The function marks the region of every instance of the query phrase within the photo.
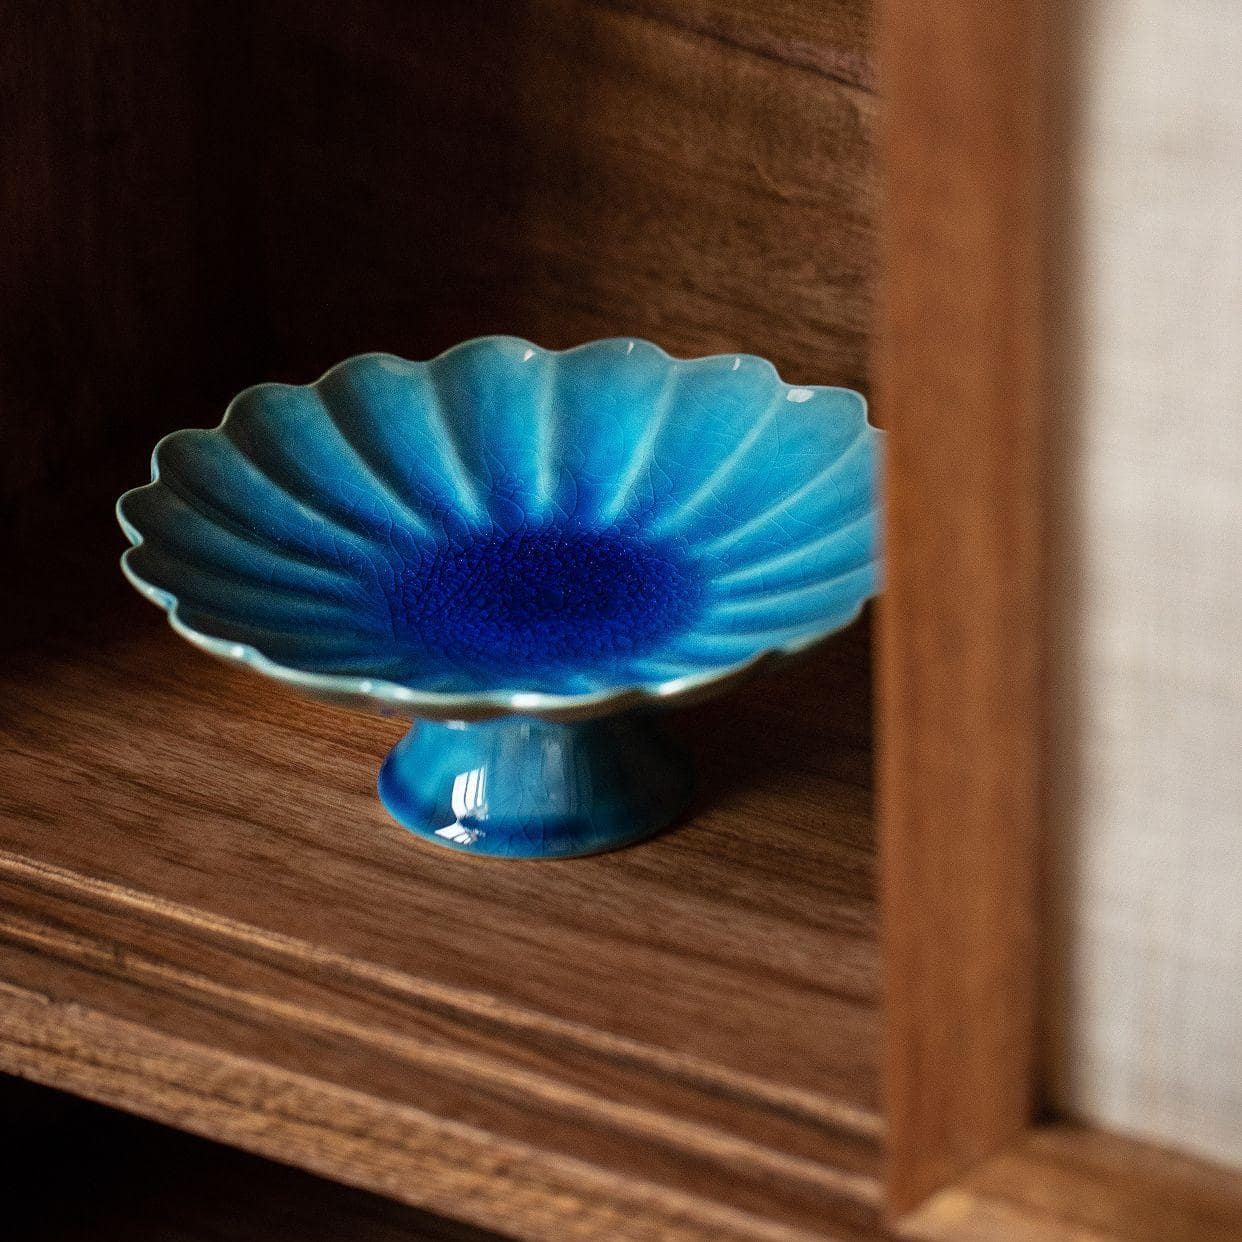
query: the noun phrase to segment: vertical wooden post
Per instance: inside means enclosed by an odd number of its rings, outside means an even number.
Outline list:
[[[886,1103],[890,1140],[888,1191],[891,1211],[901,1213],[1013,1138],[1030,1122],[1034,1104],[1037,965],[1036,904],[1040,803],[1043,414],[1041,399],[1042,168],[1045,147],[1040,0],[1001,4],[881,0],[880,49],[883,100],[882,312],[877,371],[878,405],[889,434],[886,594],[881,605],[879,665],[881,862],[887,1001]]]

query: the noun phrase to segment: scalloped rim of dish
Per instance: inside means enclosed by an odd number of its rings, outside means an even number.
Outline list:
[[[742,661],[673,679],[649,683],[633,683],[584,694],[560,695],[535,691],[503,690],[458,695],[416,690],[399,682],[351,674],[315,673],[270,659],[253,645],[223,639],[194,628],[181,618],[177,596],[144,580],[133,568],[130,557],[143,544],[143,535],[125,515],[124,508],[130,497],[160,485],[159,455],[163,446],[189,429],[178,429],[159,439],[151,455],[151,482],[124,492],[114,506],[118,522],[132,546],[120,557],[125,578],[145,597],[166,612],[171,629],[198,648],[222,660],[247,667],[316,699],[388,714],[435,720],[478,721],[508,715],[523,715],[564,722],[580,721],[637,708],[690,702],[719,693],[741,679],[809,651],[856,620],[871,596],[865,597],[849,615],[830,627],[759,651]],[[678,359],[653,342],[637,337],[604,337],[561,350],[547,349],[521,337],[495,333],[465,340],[424,361],[428,364],[488,341],[502,342],[558,357],[616,342],[652,349],[676,369],[744,359],[761,364],[786,391],[847,392],[859,399],[867,428],[882,441],[884,432],[869,422],[867,398],[853,389],[831,385],[789,385],[769,360],[750,354],[717,354]],[[212,431],[223,431],[238,404],[255,391],[269,386],[318,388],[337,371],[364,358],[378,357],[413,362],[385,351],[370,351],[338,361],[311,384],[299,385],[268,381],[246,387],[230,401],[220,422]]]

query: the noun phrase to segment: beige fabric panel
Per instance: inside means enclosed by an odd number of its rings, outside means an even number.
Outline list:
[[[1076,280],[1078,361],[1070,388],[1073,426],[1066,429],[1065,587],[1054,632],[1054,664],[1064,692],[1054,735],[1063,836],[1055,866],[1063,945],[1054,1082],[1058,1104],[1092,1122],[1242,1166],[1242,0],[1087,0],[1082,38]]]

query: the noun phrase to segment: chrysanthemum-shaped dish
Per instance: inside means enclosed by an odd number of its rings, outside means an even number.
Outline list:
[[[877,441],[860,395],[843,388],[789,386],[760,358],[742,355],[679,360],[644,341],[615,338],[556,353],[511,337],[468,341],[425,363],[375,353],[346,360],[310,386],[262,384],[237,396],[218,429],[175,431],[154,450],[152,482],[121,497],[117,516],[132,544],[122,564],[133,585],[167,610],[173,628],[197,646],[323,699],[422,719],[388,756],[380,775],[380,797],[397,820],[432,840],[478,854],[557,858],[607,849],[651,833],[677,816],[688,795],[688,767],[646,710],[717,692],[760,666],[804,650],[853,619],[876,586]]]

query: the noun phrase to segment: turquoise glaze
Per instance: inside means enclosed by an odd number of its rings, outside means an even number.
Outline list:
[[[577,856],[614,848],[646,836],[680,814],[690,795],[690,765],[686,754],[666,735],[661,718],[650,712],[629,712],[571,725],[514,715],[472,724],[424,721],[413,728],[388,756],[379,774],[379,794],[394,819],[429,839],[468,852],[516,858]]]
[[[877,586],[877,431],[868,425],[862,397],[844,388],[787,386],[765,360],[743,354],[678,361],[647,342],[616,338],[557,353],[511,337],[466,341],[428,363],[375,354],[349,359],[309,386],[262,384],[237,396],[218,429],[176,431],[156,446],[151,483],[120,498],[117,515],[132,544],[121,562],[131,583],[168,611],[172,627],[201,648],[324,699],[420,719],[383,765],[379,793],[396,820],[431,840],[471,853],[515,857],[563,857],[611,848],[650,834],[676,817],[688,797],[688,763],[663,734],[651,709],[719,692],[745,673],[807,649],[853,619]]]

